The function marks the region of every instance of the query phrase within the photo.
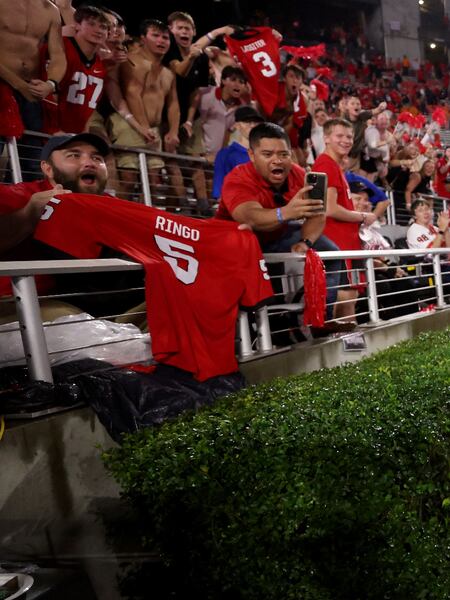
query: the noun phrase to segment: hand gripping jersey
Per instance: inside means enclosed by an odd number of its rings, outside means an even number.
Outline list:
[[[79,47],[74,38],[63,37],[67,62],[67,67],[65,75],[59,85],[57,104],[55,98],[48,98],[43,102],[44,114],[44,128],[47,133],[54,133],[59,130],[70,133],[80,133],[84,131],[87,122],[97,106],[102,95],[106,70],[102,61],[97,55],[93,60],[89,61]]]
[[[279,90],[278,80],[280,71],[279,40],[274,36],[271,27],[256,27],[225,37],[225,41],[230,53],[241,65],[248,78],[252,88],[253,95],[261,106],[266,115],[271,115],[277,105]]]
[[[146,271],[146,295],[149,329],[152,336],[152,349],[155,360],[192,372],[199,381],[236,371],[237,367],[234,351],[235,327],[239,306],[255,306],[272,295],[272,289],[257,239],[250,231],[239,231],[236,223],[214,220],[201,221],[190,218],[171,215],[156,209],[118,199],[84,194],[66,194],[61,199],[55,198],[48,204],[35,233],[35,238],[77,258],[96,258],[104,245],[118,250],[143,263]]]

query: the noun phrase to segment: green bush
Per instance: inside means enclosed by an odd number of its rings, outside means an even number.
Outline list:
[[[422,335],[355,364],[273,381],[219,401],[215,406],[125,438],[122,447],[104,453],[105,463],[127,495],[146,517],[142,532],[148,544],[156,544],[160,551],[198,591],[198,598],[234,598],[268,600],[311,600],[450,599],[450,331]]]

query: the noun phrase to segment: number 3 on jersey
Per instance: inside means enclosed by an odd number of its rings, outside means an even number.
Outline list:
[[[277,69],[275,65],[272,61],[268,53],[263,51],[255,53],[252,57],[254,62],[261,63],[262,68],[260,73],[266,77],[272,77],[277,75]]]
[[[154,240],[158,247],[164,255],[164,260],[169,264],[178,280],[187,285],[195,282],[198,272],[199,261],[192,256],[194,249],[192,246],[170,239],[158,235],[154,235]],[[179,259],[186,261],[187,265],[186,269],[182,268],[179,263]]]
[[[74,104],[83,105],[86,99],[86,93],[88,90],[88,86],[94,86],[94,88],[88,103],[89,108],[95,109],[99,98],[103,88],[103,79],[78,71],[74,73],[72,80],[75,81],[69,87],[67,95],[67,101]]]

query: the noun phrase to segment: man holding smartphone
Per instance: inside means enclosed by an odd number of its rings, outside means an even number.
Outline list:
[[[262,249],[267,252],[289,252],[293,244],[302,243],[304,252],[313,245],[321,235],[325,222],[323,202],[305,197],[309,188],[304,187],[305,173],[301,167],[292,163],[289,138],[283,128],[272,123],[262,123],[253,128],[249,137],[249,152],[250,162],[236,167],[226,176],[216,217],[250,225],[259,239]],[[298,222],[299,218],[304,220],[302,226]]]
[[[225,178],[216,218],[232,220],[250,225],[257,236],[264,252],[305,252],[311,247],[320,251],[337,251],[338,247],[322,234],[325,222],[324,206],[322,200],[308,198],[308,191],[312,188],[304,186],[305,172],[302,168],[292,162],[289,137],[282,127],[271,123],[261,123],[252,129],[249,138],[249,150],[250,162],[234,168]],[[327,317],[331,319],[331,306],[335,301],[341,260],[326,262],[327,276]]]

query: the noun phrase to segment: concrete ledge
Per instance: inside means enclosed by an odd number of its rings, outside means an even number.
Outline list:
[[[364,334],[367,349],[355,352],[344,351],[342,339],[342,334],[335,338],[321,339],[305,342],[292,346],[291,350],[250,360],[240,365],[241,370],[251,384],[264,382],[276,377],[282,377],[341,365],[346,362],[356,362],[367,356],[405,340],[411,339],[423,332],[444,329],[450,325],[450,307],[430,313],[420,313],[374,326],[362,326],[357,330]]]

